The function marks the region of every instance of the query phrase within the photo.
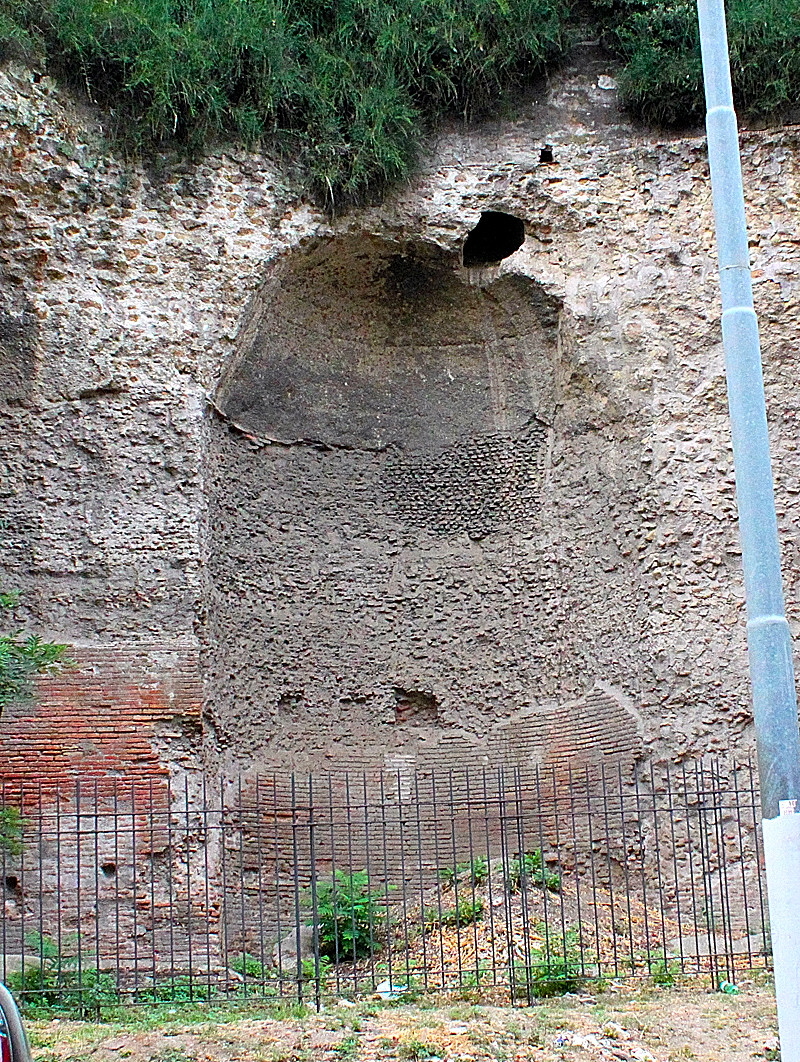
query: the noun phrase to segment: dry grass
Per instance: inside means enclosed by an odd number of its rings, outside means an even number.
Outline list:
[[[776,1026],[771,987],[743,981],[740,995],[713,994],[696,982],[666,989],[611,984],[603,994],[566,997],[523,1008],[489,1006],[443,997],[429,997],[414,1005],[388,1005],[371,998],[350,1006],[337,1001],[319,1013],[295,1008],[250,1010],[193,1008],[132,1011],[113,1023],[98,1024],[69,1021],[37,1021],[30,1024],[36,1062],[73,1062],[91,1057],[96,1062],[245,1062],[314,1062],[442,1059],[451,1062],[554,1062],[561,1059],[598,1059],[622,1062],[682,1062],[685,1058],[706,1062],[752,1062],[752,1058],[774,1058]]]

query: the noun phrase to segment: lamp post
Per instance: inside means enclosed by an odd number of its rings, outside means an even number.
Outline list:
[[[757,320],[753,303],[737,125],[733,104],[723,0],[697,0],[706,98],[708,147],[716,227],[722,307],[722,323],[747,610],[748,643],[761,792],[763,830],[782,1062],[800,1062],[800,736],[789,630],[785,615]]]

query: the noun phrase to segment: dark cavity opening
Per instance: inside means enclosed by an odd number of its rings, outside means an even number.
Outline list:
[[[515,216],[499,211],[484,211],[474,229],[467,234],[463,249],[463,263],[464,267],[495,265],[515,252],[522,246],[525,238],[524,222]]]
[[[439,704],[435,696],[429,692],[399,688],[395,688],[395,720],[396,724],[411,723],[418,725],[429,725],[437,722],[439,717]]]
[[[11,892],[15,892],[18,888],[19,883],[17,877],[12,875],[5,878],[5,886],[7,890]]]
[[[116,875],[117,867],[114,862],[104,862],[101,866],[101,871],[106,878],[112,878]]]

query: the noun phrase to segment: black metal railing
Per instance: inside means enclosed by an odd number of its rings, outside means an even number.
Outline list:
[[[602,765],[576,769],[499,768],[422,772],[410,765],[389,771],[309,776],[278,774],[215,780],[186,776],[179,785],[163,777],[132,783],[107,778],[85,779],[68,786],[6,787],[0,792],[5,903],[0,975],[25,1002],[88,1012],[117,1001],[176,1002],[218,995],[290,995],[302,1000],[375,991],[388,997],[415,991],[467,988],[524,1001],[610,978],[645,976],[668,982],[679,974],[706,974],[714,985],[735,981],[740,970],[770,966],[757,791],[752,766],[707,761],[661,770]]]

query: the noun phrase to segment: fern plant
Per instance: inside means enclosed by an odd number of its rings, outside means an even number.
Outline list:
[[[384,894],[370,887],[368,871],[352,871],[336,870],[332,881],[319,883],[316,889],[316,919],[319,948],[322,954],[336,961],[353,961],[372,954],[376,948],[376,929],[384,916],[380,905]],[[306,890],[303,900],[308,907],[312,902],[311,890]]]

